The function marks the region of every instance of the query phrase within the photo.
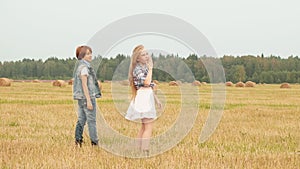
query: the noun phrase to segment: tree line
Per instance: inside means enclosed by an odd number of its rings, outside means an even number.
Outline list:
[[[223,65],[226,81],[231,81],[234,83],[241,81],[245,82],[249,80],[258,83],[280,83],[284,82],[293,83],[300,83],[300,59],[296,56],[291,56],[287,58],[282,58],[278,56],[272,56],[264,57],[263,54],[260,56],[224,56],[218,59]],[[50,80],[58,79],[67,80],[73,77],[74,68],[77,61],[76,58],[59,59],[55,57],[51,57],[44,61],[43,60],[25,59],[17,61],[8,61],[0,62],[0,77],[4,77],[12,79],[18,79],[27,80],[31,79]],[[184,82],[191,82],[194,80],[198,80],[202,82],[210,82],[210,80],[205,63],[210,60],[216,60],[216,58],[203,56],[200,57],[196,55],[192,54],[185,58],[180,57],[177,55],[165,55],[153,56],[154,66],[153,75],[153,79],[160,81],[180,80]],[[103,58],[100,56],[95,57],[92,64],[97,71],[97,76],[101,81],[108,80],[123,80],[127,79],[128,69],[130,61],[130,56],[120,54],[115,57],[107,58]]]

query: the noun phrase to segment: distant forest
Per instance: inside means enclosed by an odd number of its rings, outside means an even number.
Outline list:
[[[282,58],[278,56],[272,56],[264,57],[263,55],[259,56],[240,56],[236,57],[232,56],[223,56],[220,60],[223,65],[225,73],[226,81],[231,81],[234,83],[241,81],[245,82],[249,80],[258,83],[280,83],[284,82],[293,83],[300,83],[300,59],[296,56],[291,56],[287,58]],[[4,77],[17,80],[31,80],[29,79],[51,80],[58,79],[67,80],[72,78],[74,69],[77,59],[75,58],[59,59],[55,57],[51,57],[44,61],[43,60],[25,59],[17,61],[8,61],[0,62],[0,77]],[[178,80],[189,82],[196,80],[203,82],[210,82],[203,60],[212,59],[217,59],[211,57],[190,55],[186,58],[182,58],[176,55],[168,55],[166,56],[161,55],[157,56],[153,56],[154,60],[153,80],[163,81]],[[120,54],[115,57],[107,58],[103,58],[99,56],[95,58],[93,64],[97,72],[98,79],[102,81],[116,79],[121,80],[127,78],[128,68],[130,60],[130,56],[120,55]],[[192,72],[194,76],[189,76],[189,72]]]

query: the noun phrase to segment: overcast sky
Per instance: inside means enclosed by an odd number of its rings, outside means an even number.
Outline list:
[[[74,57],[74,52],[76,45],[85,44],[93,35],[104,27],[117,20],[127,16],[144,13],[158,13],[171,15],[182,19],[196,27],[199,31],[203,33],[215,49],[219,56],[228,55],[240,56],[248,54],[253,55],[278,55],[285,58],[291,55],[296,55],[300,56],[300,1],[296,0],[229,0],[223,1],[212,0],[208,1],[194,0],[189,1],[161,0],[141,1],[143,0],[100,0],[80,1],[74,0],[70,1],[56,0],[47,1],[39,0],[0,0],[0,17],[1,21],[0,42],[0,61],[20,60],[24,58],[43,59],[43,60],[53,56],[60,58],[65,58]],[[171,53],[179,53],[179,55],[185,55],[189,52],[182,49],[174,44],[174,48],[165,46],[165,44],[172,45],[172,43],[158,43],[157,37],[152,39],[148,37],[128,40],[125,45],[119,47],[117,51],[121,53],[129,55],[135,43],[141,43],[150,48],[160,48]],[[151,40],[156,41],[156,45],[152,46]]]

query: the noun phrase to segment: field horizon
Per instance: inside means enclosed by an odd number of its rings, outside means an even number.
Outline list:
[[[226,99],[222,118],[216,130],[206,142],[199,143],[199,135],[208,115],[211,104],[212,85],[208,84],[198,87],[183,83],[199,90],[199,110],[192,129],[176,146],[167,151],[149,158],[132,158],[117,156],[99,147],[91,147],[86,125],[84,135],[84,143],[82,149],[74,146],[74,131],[77,118],[76,111],[76,102],[72,98],[72,86],[61,87],[55,87],[50,83],[13,82],[10,87],[0,87],[0,124],[2,131],[0,135],[0,146],[1,168],[139,168],[275,168],[295,169],[300,168],[300,96],[300,84],[292,84],[290,89],[280,89],[280,84],[267,84],[244,88],[226,87]],[[103,97],[97,100],[98,107],[107,124],[121,134],[134,138],[138,131],[140,124],[126,121],[115,106],[114,99],[112,95],[112,82],[102,82]],[[166,83],[161,83],[157,86],[163,94],[167,105],[154,124],[153,138],[165,132],[177,120],[181,102],[180,91],[180,86],[171,87]]]

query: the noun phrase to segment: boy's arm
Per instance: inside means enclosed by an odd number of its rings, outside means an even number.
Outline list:
[[[94,109],[93,108],[90,97],[87,85],[87,75],[81,75],[82,85],[83,90],[85,97],[87,101],[87,108],[90,110]]]

